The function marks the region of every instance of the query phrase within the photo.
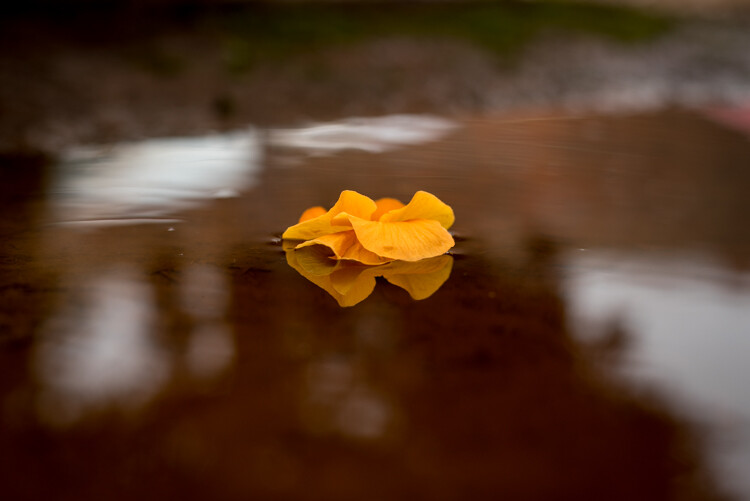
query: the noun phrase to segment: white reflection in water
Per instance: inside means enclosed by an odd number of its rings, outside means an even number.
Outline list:
[[[180,293],[181,306],[185,312],[196,318],[207,320],[217,319],[225,314],[229,300],[229,283],[219,267],[206,264],[195,264],[190,266],[182,273]]]
[[[302,419],[305,426],[314,434],[325,434],[336,433],[350,438],[367,440],[381,438],[386,434],[393,421],[393,410],[391,405],[383,395],[369,386],[365,379],[364,368],[352,360],[333,358],[323,358],[310,364],[307,371],[305,383],[305,396],[302,402]]]
[[[338,428],[343,434],[360,438],[373,439],[381,437],[390,423],[391,417],[391,409],[385,400],[377,393],[366,387],[361,387],[353,390],[341,403],[336,417]]]
[[[101,222],[108,225],[114,221],[133,218],[154,218],[193,206],[202,200],[238,196],[238,190],[248,189],[254,182],[254,176],[259,172],[261,155],[260,134],[253,130],[191,138],[153,139],[135,143],[126,143],[105,147],[80,147],[67,152],[58,168],[58,178],[53,188],[54,199],[53,215],[56,219],[68,222]]]
[[[187,367],[193,375],[201,379],[211,379],[221,374],[232,364],[235,354],[235,346],[230,330],[224,325],[217,323],[202,323],[195,327],[190,336],[186,358]]]
[[[134,278],[137,272],[127,267],[107,271],[77,288],[61,308],[44,327],[33,354],[34,371],[38,383],[37,408],[40,421],[53,426],[70,426],[87,415],[107,410],[126,411],[138,410],[154,398],[168,382],[180,355],[171,353],[159,343],[159,326],[164,326],[153,289],[149,284]],[[235,342],[224,319],[229,301],[227,279],[218,268],[206,265],[195,265],[186,269],[180,282],[179,297],[181,310],[192,319],[191,327],[184,332],[187,337],[183,362],[192,375],[201,380],[211,380],[226,372],[235,359]]]
[[[632,380],[650,387],[654,384],[697,419],[714,426],[720,434],[714,446],[719,473],[729,486],[750,499],[750,481],[746,474],[750,468],[750,374],[747,370],[747,358],[750,353],[750,274],[739,274],[706,260],[698,260],[582,253],[569,259],[566,267],[570,272],[566,285],[566,293],[574,323],[573,330],[589,337],[608,331],[607,326],[615,323],[623,327],[629,341],[622,370]]]
[[[367,118],[351,118],[338,122],[314,124],[303,128],[272,130],[269,135],[270,144],[277,146],[302,149],[311,154],[328,154],[349,149],[361,150],[373,153],[379,153],[392,150],[402,146],[418,144],[436,140],[455,129],[456,123],[442,118],[425,115],[390,115],[381,117]]]
[[[210,265],[196,264],[187,268],[181,279],[180,300],[183,311],[193,318],[195,324],[189,336],[186,354],[186,364],[192,375],[202,379],[210,379],[223,373],[233,362],[235,353],[234,340],[230,331],[224,322],[224,317],[229,304],[229,284],[226,277],[219,268]]]
[[[81,296],[69,302],[44,328],[41,339],[34,352],[34,366],[40,389],[37,404],[40,419],[48,424],[61,426],[72,424],[89,412],[111,408],[125,410],[138,408],[155,396],[170,375],[170,361],[165,352],[156,345],[153,338],[155,325],[154,294],[148,285],[133,278],[132,271],[121,269],[104,274],[87,286]]]
[[[455,123],[438,117],[415,115],[393,115],[373,118],[355,118],[292,129],[275,129],[264,135],[255,129],[199,137],[150,139],[140,142],[124,143],[107,146],[85,146],[72,149],[65,154],[57,169],[57,176],[52,188],[53,202],[50,215],[55,222],[84,227],[151,222],[168,223],[176,222],[163,217],[211,199],[233,197],[253,186],[262,166],[262,152],[265,145],[297,149],[313,154],[333,153],[345,149],[356,149],[377,153],[403,146],[422,143],[438,139],[455,128]]]

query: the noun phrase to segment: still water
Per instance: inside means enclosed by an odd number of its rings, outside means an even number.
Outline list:
[[[137,498],[242,499],[750,499],[750,376],[744,362],[750,347],[750,169],[750,143],[742,128],[711,113],[669,111],[649,114],[609,116],[532,115],[443,118],[422,115],[358,118],[294,129],[247,129],[225,134],[76,148],[56,160],[5,159],[0,273],[0,458],[0,491],[10,499],[130,499]],[[289,264],[279,236],[308,206],[331,206],[343,189],[407,201],[417,189],[432,192],[454,208],[456,248],[428,273],[441,273],[439,283],[417,301],[383,271],[370,296],[346,308]]]

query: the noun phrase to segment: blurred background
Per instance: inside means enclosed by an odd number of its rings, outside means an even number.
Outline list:
[[[32,0],[4,8],[0,41],[1,150],[6,151],[57,151],[65,145],[231,129],[249,124],[287,125],[339,117],[393,113],[433,112],[445,115],[518,109],[631,110],[681,106],[744,105],[748,100],[748,3],[741,0],[539,2],[535,1],[423,2],[326,2],[174,1],[116,2]]]
[[[750,343],[750,4],[746,0],[457,1],[72,1],[30,0],[5,6],[0,17],[0,499],[63,499],[476,500],[750,500],[750,374],[745,366]],[[362,303],[346,309],[287,264],[279,236],[308,206],[332,206],[343,189],[408,201],[417,189],[429,191],[453,207],[456,215],[450,277],[432,296],[418,302],[382,278]]]

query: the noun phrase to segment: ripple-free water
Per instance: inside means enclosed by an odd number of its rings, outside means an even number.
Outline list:
[[[686,491],[699,499],[717,499],[723,490],[750,497],[743,473],[750,455],[750,403],[743,392],[750,380],[742,359],[750,346],[750,233],[747,229],[750,141],[695,112],[671,112],[646,115],[571,117],[477,117],[458,120],[404,116],[349,120],[291,130],[249,130],[192,139],[169,139],[77,150],[38,172],[5,202],[0,287],[3,307],[0,354],[2,413],[0,451],[14,463],[0,473],[2,489],[14,499],[52,496],[61,489],[78,499],[163,497],[330,499],[471,498],[681,499]],[[449,279],[428,298],[413,302],[404,290],[382,281],[364,301],[348,309],[289,267],[276,237],[308,206],[332,204],[342,189],[406,200],[417,190],[431,191],[454,208],[459,238]]]

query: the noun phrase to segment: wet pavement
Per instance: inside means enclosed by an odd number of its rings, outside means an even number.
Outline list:
[[[450,118],[400,115],[322,123],[305,129],[242,128],[226,134],[69,149],[57,159],[4,156],[0,256],[0,492],[9,499],[117,499],[181,497],[191,499],[743,499],[750,496],[750,406],[744,357],[750,338],[750,232],[747,228],[750,142],[741,128],[712,112],[673,110],[620,115],[500,114]],[[401,288],[379,278],[371,296],[347,309],[288,264],[279,236],[308,206],[331,206],[342,189],[408,200],[417,189],[432,192],[455,209],[455,246],[448,278],[429,298],[415,301]]]

